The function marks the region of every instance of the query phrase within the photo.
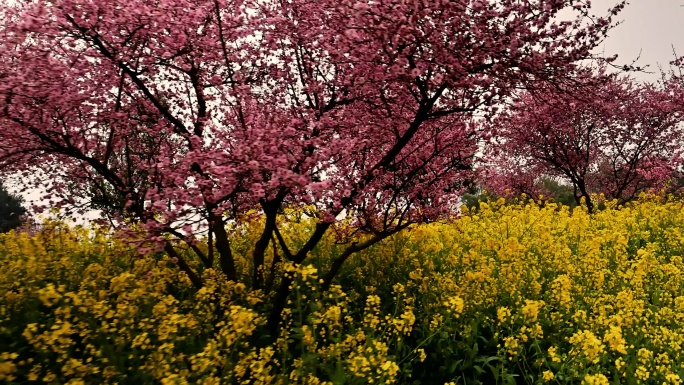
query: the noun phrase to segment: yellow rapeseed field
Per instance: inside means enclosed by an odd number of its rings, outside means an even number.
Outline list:
[[[320,279],[337,247],[334,237],[326,238],[304,266],[278,265],[279,271],[297,275],[280,336],[268,337],[265,325],[271,291],[249,291],[249,283],[228,283],[212,268],[201,272],[206,285],[198,291],[168,258],[158,253],[139,257],[125,242],[101,229],[70,228],[54,222],[33,236],[23,232],[0,235],[0,383],[73,384],[457,384],[681,384],[684,377],[684,209],[682,201],[646,196],[624,208],[610,202],[594,214],[553,204],[491,202],[451,223],[435,223],[410,229],[353,257],[346,265],[329,292],[320,291]],[[244,276],[249,276],[248,247],[257,235],[259,218],[231,229]],[[283,235],[292,243],[313,224],[304,217]]]

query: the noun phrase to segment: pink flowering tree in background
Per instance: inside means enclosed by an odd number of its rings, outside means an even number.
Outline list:
[[[524,193],[534,197],[544,194],[539,182],[541,176],[556,178],[571,185],[578,205],[583,198],[589,211],[594,210],[591,193],[603,193],[610,199],[617,199],[622,203],[635,198],[640,192],[663,187],[673,176],[679,164],[682,151],[682,104],[673,79],[659,84],[639,83],[629,78],[583,69],[577,72],[577,85],[570,90],[554,88],[524,93],[515,99],[511,107],[491,122],[497,133],[493,138],[493,161],[485,171],[488,187],[497,194]]]
[[[578,60],[586,59],[605,36],[623,2],[599,16],[592,15],[589,2],[574,0],[339,1],[151,0],[104,1],[98,0],[17,1],[3,6],[0,31],[0,164],[6,173],[21,173],[28,188],[49,185],[54,204],[70,209],[84,201],[104,210],[115,226],[142,225],[154,246],[173,257],[198,288],[203,278],[175,249],[185,241],[205,267],[218,267],[230,281],[239,279],[226,224],[247,210],[256,208],[266,217],[261,236],[253,246],[253,270],[249,282],[253,288],[263,288],[265,251],[272,242],[289,262],[300,264],[340,217],[351,218],[353,226],[366,236],[348,244],[323,275],[328,286],[347,257],[413,224],[443,218],[453,213],[460,189],[470,171],[479,140],[487,135],[471,120],[474,113],[484,113],[516,89],[547,83],[561,84]],[[307,242],[296,249],[281,237],[279,227],[287,224],[282,208],[290,206],[314,207],[317,223]],[[289,292],[290,278],[285,275],[273,297],[272,327],[276,325]],[[35,177],[37,169],[50,176],[50,180]]]

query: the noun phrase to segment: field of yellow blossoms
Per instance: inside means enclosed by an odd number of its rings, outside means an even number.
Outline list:
[[[491,202],[451,223],[436,223],[413,228],[353,257],[328,292],[319,291],[319,274],[336,244],[327,238],[304,267],[280,266],[285,271],[294,269],[297,277],[281,334],[276,341],[266,335],[267,293],[250,291],[242,284],[227,283],[211,268],[202,272],[206,285],[199,292],[167,257],[155,254],[140,257],[125,243],[99,229],[70,228],[53,222],[35,236],[22,232],[0,235],[0,383],[29,384],[543,384],[681,384],[684,374],[684,204],[680,201],[648,197],[622,208],[611,202],[590,217],[583,208],[570,209],[549,204]],[[235,228],[235,254],[248,256],[255,223]],[[301,231],[293,226],[286,235],[293,242]],[[246,257],[242,268],[248,272]]]

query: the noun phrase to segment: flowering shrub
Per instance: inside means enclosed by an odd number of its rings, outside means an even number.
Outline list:
[[[413,384],[574,383],[595,384],[626,383],[680,384],[684,375],[684,332],[684,214],[682,202],[646,196],[625,208],[607,201],[606,209],[589,216],[584,208],[569,209],[551,204],[489,202],[452,223],[423,225],[379,243],[351,258],[329,290],[321,290],[320,268],[337,246],[334,237],[327,238],[311,253],[311,264],[296,266],[278,262],[277,271],[295,276],[280,335],[271,338],[266,331],[269,290],[251,291],[244,284],[227,282],[213,268],[201,271],[205,284],[199,291],[166,255],[152,253],[140,258],[130,247],[100,229],[67,228],[55,223],[37,234],[9,233],[0,236],[0,382],[72,384],[101,383],[138,384],[362,384],[407,383]],[[243,274],[250,275],[249,249],[258,217],[230,229],[245,240],[232,245]],[[294,243],[311,224],[304,219],[282,234]]]

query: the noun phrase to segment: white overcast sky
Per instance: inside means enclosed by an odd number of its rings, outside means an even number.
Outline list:
[[[673,52],[673,46],[678,55],[684,56],[684,0],[631,0],[625,9],[616,18],[623,23],[611,31],[608,39],[597,49],[597,54],[602,52],[607,56],[615,54],[619,55],[616,64],[629,64],[640,55],[640,59],[636,64],[642,66],[648,65],[647,71],[653,72],[635,74],[635,77],[653,82],[659,78],[659,65],[666,69],[674,57]],[[596,15],[602,15],[619,0],[592,0],[592,6]],[[41,194],[36,192],[31,194],[24,194],[28,201],[34,200]],[[15,185],[9,180],[10,189],[16,191]]]
[[[639,74],[634,76],[646,80],[656,80],[659,76],[658,63],[665,69],[673,59],[673,46],[679,56],[684,56],[684,0],[631,0],[624,10],[617,17],[622,23],[611,31],[609,37],[598,51],[604,51],[606,55],[619,54],[618,64],[629,64],[641,54],[640,59],[637,64],[642,66],[649,65],[648,71],[654,72],[650,74]],[[618,1],[612,0],[592,0],[592,6],[598,15],[602,14],[600,10],[607,9]]]

